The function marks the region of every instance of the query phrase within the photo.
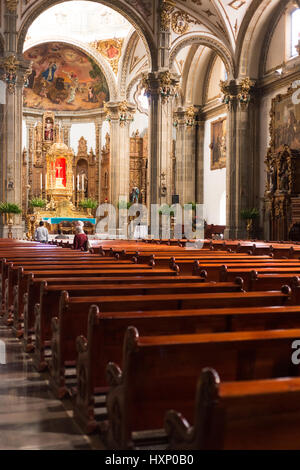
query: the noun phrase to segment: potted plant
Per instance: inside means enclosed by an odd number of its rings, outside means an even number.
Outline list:
[[[41,198],[34,198],[29,201],[29,205],[35,210],[42,209],[46,207],[47,201]]]
[[[92,215],[91,212],[91,210],[95,210],[98,206],[98,202],[97,200],[90,198],[86,198],[88,199],[83,199],[83,200],[79,202],[79,207],[84,208],[82,209],[87,209],[88,215]]]
[[[241,210],[241,216],[246,222],[246,227],[248,239],[252,238],[251,237],[251,233],[253,228],[253,220],[254,220],[259,217],[259,213],[258,209],[254,208],[250,209],[247,209]]]
[[[118,209],[126,209],[128,210],[133,204],[132,202],[120,201],[119,201],[117,205]]]
[[[0,213],[2,214],[6,214],[6,222],[8,226],[8,238],[12,238],[12,232],[13,220],[11,216],[14,214],[21,214],[22,211],[19,205],[13,203],[5,202],[1,202],[0,205]]]

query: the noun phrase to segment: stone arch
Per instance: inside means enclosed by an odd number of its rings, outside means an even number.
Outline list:
[[[125,99],[127,94],[128,94],[127,89],[127,84],[126,79],[128,76],[128,72],[130,61],[132,56],[132,52],[135,46],[139,40],[139,36],[136,31],[133,31],[125,45],[124,52],[120,66],[121,71],[119,77],[118,83],[118,87],[120,95],[120,99]],[[149,56],[147,55],[149,64]],[[147,49],[146,52],[147,54]]]
[[[214,50],[221,58],[225,65],[229,79],[232,79],[236,77],[236,70],[235,66],[234,61],[230,52],[224,45],[221,41],[212,36],[208,35],[192,34],[193,35],[182,36],[174,41],[171,51],[170,56],[170,68],[172,68],[176,56],[180,50],[188,45],[199,44],[207,47]]]
[[[153,71],[157,70],[158,64],[158,53],[153,34],[148,24],[136,11],[136,10],[125,2],[124,3],[119,0],[90,0],[99,3],[115,10],[127,19],[139,33],[145,45],[146,50],[150,59],[151,67]],[[30,26],[37,17],[52,6],[71,0],[42,0],[32,5],[32,8],[28,10],[19,29],[17,40],[17,52],[22,55],[25,38]]]
[[[110,66],[103,56],[94,49],[86,44],[76,40],[56,37],[57,38],[49,38],[45,40],[32,42],[29,47],[23,50],[28,50],[32,47],[51,42],[60,42],[74,46],[93,59],[97,63],[99,64],[103,72],[106,79],[110,94],[110,100],[117,100],[117,94],[118,96],[116,79],[112,70]]]
[[[238,36],[236,54],[236,61],[238,65],[239,76],[244,77],[248,76],[252,78],[258,78],[261,62],[264,58],[265,50],[268,49],[268,45],[274,30],[272,26],[277,23],[278,16],[280,16],[290,0],[274,0],[271,2],[268,0],[254,0],[244,18]]]

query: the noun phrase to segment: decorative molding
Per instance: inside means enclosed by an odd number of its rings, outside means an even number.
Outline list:
[[[185,47],[189,45],[197,44],[205,46],[212,49],[220,56],[224,63],[227,73],[228,77],[232,76],[233,78],[235,75],[235,67],[233,59],[231,54],[225,46],[221,42],[210,36],[199,35],[199,33],[197,34],[188,35],[187,37],[179,38],[176,40],[170,53],[170,68],[172,68],[175,59],[180,50]]]
[[[15,13],[17,9],[18,3],[19,0],[5,0],[6,8],[7,8],[9,12],[14,13]]]
[[[124,42],[124,38],[114,38],[116,39],[98,40],[91,43],[89,45],[102,55],[110,64],[115,74],[117,75],[118,71],[119,62],[121,57],[123,44]]]

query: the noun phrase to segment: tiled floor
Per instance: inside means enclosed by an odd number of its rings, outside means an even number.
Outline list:
[[[54,398],[48,386],[47,375],[36,372],[32,366],[32,361],[29,354],[23,353],[20,341],[15,338],[10,330],[2,324],[0,318],[0,340],[6,344],[6,365],[0,364],[0,450],[24,449],[57,450],[68,450],[91,449],[95,448],[92,439],[82,433],[72,417],[71,407]]]

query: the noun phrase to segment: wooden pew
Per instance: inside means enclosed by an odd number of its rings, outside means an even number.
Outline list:
[[[108,449],[131,449],[145,442],[145,432],[149,435],[150,430],[162,430],[165,412],[169,409],[180,410],[189,421],[193,420],[195,387],[201,370],[205,367],[211,367],[218,370],[224,381],[241,381],[299,375],[299,367],[291,363],[291,344],[300,334],[300,329],[285,330],[170,336],[140,337],[136,328],[130,327],[126,333],[123,352],[123,371],[114,362],[107,365],[107,375],[110,387],[107,397],[108,426],[105,432],[102,426],[102,432]],[[153,432],[151,444],[155,443],[155,436]],[[159,431],[158,436],[160,442],[163,435]]]
[[[24,297],[25,290],[27,286],[27,278],[20,273],[32,273],[36,276],[45,278],[52,277],[59,275],[69,275],[76,276],[87,275],[108,276],[114,274],[127,276],[131,274],[136,275],[142,274],[149,275],[169,275],[176,274],[180,271],[175,267],[172,269],[154,269],[154,265],[141,265],[129,264],[119,265],[117,264],[97,265],[89,267],[89,263],[85,264],[79,264],[72,266],[72,270],[68,265],[54,266],[49,265],[37,266],[32,265],[23,267],[8,265],[8,276],[5,280],[4,313],[6,320],[10,325],[13,321],[12,317],[14,309],[14,298],[18,297],[19,308],[15,312],[22,312],[22,304]]]
[[[27,279],[27,289],[24,295],[23,304],[24,338],[24,347],[27,352],[31,351],[34,347],[31,335],[33,331],[35,318],[34,313],[34,308],[35,304],[40,302],[41,290],[42,283],[46,286],[57,285],[63,285],[65,290],[70,285],[87,285],[99,283],[99,277],[60,277],[48,278],[45,280],[42,278],[35,278],[33,274]],[[185,283],[195,283],[204,282],[204,279],[193,276],[167,276],[150,276],[138,275],[140,276],[112,277],[101,277],[101,285],[113,284],[118,285],[133,283],[133,285],[138,285],[144,283],[158,284],[163,283],[163,284],[177,282],[182,284]],[[19,311],[18,294],[14,301],[14,310]],[[19,335],[23,334],[22,327]]]
[[[277,290],[283,285],[287,285],[293,288],[300,286],[300,278],[289,273],[285,274],[258,274],[256,270],[253,270],[250,276],[249,286],[249,290],[254,291],[264,290],[262,291],[271,290]]]
[[[76,348],[75,341],[78,336],[87,334],[87,322],[90,305],[94,304],[99,307],[101,312],[111,312],[134,311],[138,312],[156,310],[159,306],[159,310],[175,310],[199,308],[223,308],[228,307],[275,306],[284,305],[290,303],[292,298],[291,289],[286,286],[282,292],[243,292],[204,294],[170,294],[134,296],[136,295],[97,297],[70,297],[67,291],[62,292],[59,305],[59,317],[52,318],[52,332],[51,345],[52,357],[50,363],[50,369],[51,373],[50,380],[51,387],[56,396],[60,396],[65,393],[65,380],[64,376],[65,364],[75,362],[76,356]],[[35,327],[36,341],[36,346],[34,354],[34,364],[39,370],[47,364],[41,364],[37,351],[41,350],[39,338],[38,322]],[[38,318],[38,303],[36,309],[36,318]]]
[[[232,279],[235,279],[235,277],[242,277],[244,281],[245,289],[248,290],[251,288],[251,277],[254,269],[257,274],[267,274],[269,275],[274,274],[278,274],[283,275],[288,274],[292,277],[295,276],[300,275],[300,265],[293,267],[294,266],[286,267],[279,266],[269,267],[257,267],[253,268],[249,267],[231,267],[227,266],[221,266],[220,272],[219,281],[224,282],[232,282]]]
[[[122,365],[122,345],[124,334],[129,326],[134,325],[142,336],[224,332],[237,331],[249,331],[269,329],[300,328],[300,306],[275,307],[261,307],[218,309],[205,309],[169,311],[130,312],[112,313],[100,313],[98,307],[92,306],[89,313],[87,339],[82,335],[77,338],[77,350],[78,354],[76,364],[77,374],[76,385],[77,391],[74,406],[74,416],[86,433],[93,432],[99,425],[99,420],[104,418],[106,410],[103,404],[103,395],[107,390],[105,371],[107,363],[111,361]]]
[[[300,449],[300,378],[289,378],[271,379],[231,382],[221,381],[215,370],[207,368],[202,371],[197,385],[193,425],[192,427],[183,415],[173,410],[166,413],[165,422],[165,427],[168,438],[168,448],[174,450],[219,450],[223,449],[238,450],[292,450]]]
[[[107,284],[102,285],[96,284],[79,285],[77,284],[65,286],[65,284],[48,286],[47,281],[41,283],[39,304],[35,310],[35,323],[36,345],[34,357],[34,362],[39,370],[43,369],[47,365],[45,361],[45,348],[51,339],[51,321],[53,317],[59,317],[59,303],[62,291],[67,287],[69,295],[73,297],[102,297],[113,296],[117,302],[120,295],[124,301],[133,297],[132,296],[139,297],[153,295],[157,296],[162,295],[172,295],[174,291],[178,294],[208,293],[209,294],[220,292],[224,293],[233,292],[243,292],[241,279],[239,279],[234,283],[196,283],[178,282],[177,278],[171,283],[152,283],[151,280],[146,278],[142,283],[139,279],[135,284],[129,285],[125,282],[121,283]],[[82,314],[87,316],[88,311],[82,311]],[[143,307],[145,302],[141,297]]]

